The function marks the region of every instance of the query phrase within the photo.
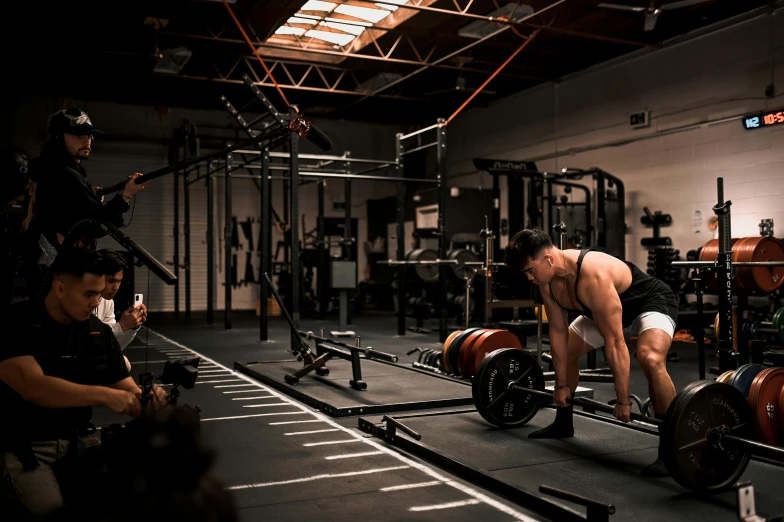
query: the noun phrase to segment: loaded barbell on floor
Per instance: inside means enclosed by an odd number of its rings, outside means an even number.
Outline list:
[[[705,492],[719,491],[732,486],[743,474],[753,453],[784,465],[784,449],[750,440],[754,424],[754,415],[746,399],[740,391],[729,385],[711,380],[700,380],[687,385],[675,398],[669,408],[664,420],[631,414],[632,419],[659,427],[661,455],[672,478],[687,489]],[[545,391],[545,381],[543,373],[535,358],[524,351],[515,349],[501,349],[487,355],[479,366],[472,382],[473,396],[477,410],[486,421],[500,427],[517,427],[526,424],[535,416],[545,399],[552,399],[552,394]],[[604,403],[586,398],[573,398],[566,401],[587,409],[613,413],[614,408]]]

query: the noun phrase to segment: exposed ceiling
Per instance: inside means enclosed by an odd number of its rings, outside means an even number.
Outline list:
[[[518,23],[487,24],[482,18],[510,3],[506,0],[407,0],[415,9],[363,0],[330,0],[334,4],[390,10],[383,20],[372,22],[351,15],[351,9],[301,11],[311,21],[291,18],[307,0],[238,0],[234,3],[211,0],[136,0],[128,2],[81,0],[77,2],[12,3],[14,14],[5,18],[6,66],[11,68],[11,89],[20,94],[40,94],[135,104],[214,109],[221,109],[219,95],[225,95],[239,108],[253,98],[241,79],[244,73],[261,82],[263,92],[279,110],[287,106],[258,58],[270,69],[289,104],[298,104],[303,113],[314,118],[337,118],[413,124],[434,122],[436,117],[448,117],[532,35],[536,35],[470,104],[476,106],[544,82],[555,82],[573,72],[644,47],[656,47],[673,37],[768,4],[768,0],[630,0],[615,0],[616,9],[599,0],[517,0],[517,9],[503,11],[514,20],[533,12]],[[352,41],[342,48],[302,34],[320,23],[320,28]],[[481,40],[465,34],[470,23],[489,36]],[[345,37],[356,30],[332,23],[344,23],[364,30],[354,38]],[[156,63],[159,69],[170,63],[170,72],[155,72]],[[248,38],[260,52],[254,57]],[[187,58],[180,71],[175,64]],[[387,0],[399,5],[405,0]]]

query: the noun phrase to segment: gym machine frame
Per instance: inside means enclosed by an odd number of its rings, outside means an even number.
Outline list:
[[[778,266],[784,266],[784,262],[732,262],[731,210],[731,200],[724,201],[723,177],[718,177],[717,182],[717,203],[712,209],[718,217],[718,253],[716,261],[673,261],[671,266],[693,268],[697,274],[690,276],[695,283],[695,288],[698,319],[695,340],[698,346],[699,369],[700,379],[705,379],[705,350],[703,330],[703,292],[702,281],[704,272],[716,271],[719,303],[719,330],[716,334],[718,340],[719,374],[728,371],[735,370],[738,366],[749,362],[749,351],[747,343],[739,342],[737,355],[733,349],[733,336],[735,336],[732,313],[732,291],[733,267]]]

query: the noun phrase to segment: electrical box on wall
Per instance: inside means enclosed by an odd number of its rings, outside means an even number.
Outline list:
[[[345,210],[345,202],[343,201],[333,201],[333,210]]]
[[[630,126],[633,128],[641,128],[649,126],[649,111],[641,111],[643,112],[634,113],[630,114]]]

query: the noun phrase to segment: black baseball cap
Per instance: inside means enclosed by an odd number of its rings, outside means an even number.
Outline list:
[[[50,135],[65,133],[79,136],[97,134],[102,134],[102,131],[94,127],[88,115],[82,110],[78,108],[69,108],[57,112],[51,115],[47,122],[47,130]]]

